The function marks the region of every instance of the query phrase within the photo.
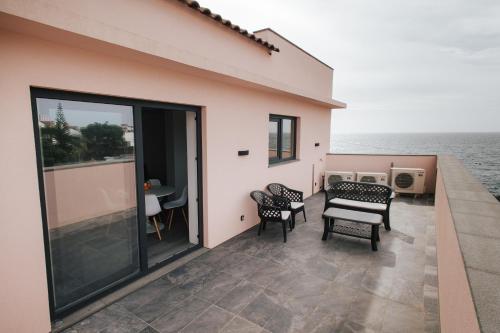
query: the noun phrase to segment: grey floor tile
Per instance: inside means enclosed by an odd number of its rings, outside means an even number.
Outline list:
[[[235,316],[230,322],[226,324],[220,332],[223,333],[261,333],[265,330],[263,328],[247,320],[238,316]]]
[[[382,297],[388,297],[392,290],[396,276],[395,270],[391,268],[379,267],[373,267],[367,271],[363,278],[361,282],[361,286],[363,290],[372,294]]]
[[[159,279],[128,295],[116,303],[119,304],[131,311],[135,310],[141,306],[149,302],[153,299],[162,295],[168,292],[171,288],[175,286],[172,282],[164,279]]]
[[[196,333],[219,332],[234,316],[234,315],[212,304],[206,311],[201,314],[196,318],[188,325],[179,332],[185,333]]]
[[[216,302],[230,292],[233,288],[237,286],[241,279],[227,273],[223,272],[218,272],[212,276],[212,278],[206,281],[201,289],[195,293],[196,296],[201,298],[212,303]]]
[[[304,223],[300,216],[294,230],[288,233],[288,243],[282,243],[281,227],[272,224],[258,238],[256,227],[252,228],[169,273],[162,278],[144,287],[71,328],[72,332],[99,332],[106,329],[110,332],[186,332],[236,332],[251,333],[312,332],[316,333],[337,332],[424,332],[426,325],[439,326],[439,318],[430,309],[438,309],[437,288],[432,289],[432,304],[424,306],[424,294],[426,251],[430,235],[428,225],[432,225],[434,207],[419,204],[419,200],[397,198],[391,207],[392,232],[381,230],[381,245],[378,252],[372,252],[368,241],[335,234],[325,242],[321,241],[323,226],[321,219],[323,195],[316,195],[306,201],[308,222]],[[431,312],[426,320],[427,310]]]
[[[149,323],[153,321],[163,315],[176,308],[192,295],[191,291],[176,287],[172,287],[168,293],[162,294],[157,297],[153,298],[148,302],[133,311],[133,313],[143,320]]]
[[[414,307],[420,311],[423,311],[424,301],[424,286],[423,282],[418,282],[407,280],[403,278],[394,279],[392,288],[388,298],[397,302]]]
[[[195,297],[191,297],[180,305],[175,309],[162,316],[151,323],[150,325],[160,332],[163,333],[177,332],[186,326],[195,318],[208,308],[210,305],[210,303]]]
[[[273,282],[277,278],[275,277],[286,270],[286,266],[276,263],[271,260],[269,260],[267,264],[252,274],[248,279],[252,282],[262,287],[266,287]]]
[[[375,331],[380,331],[382,327],[384,316],[386,312],[386,308],[389,301],[384,298],[361,291],[357,295],[351,307],[351,311],[347,317],[347,321],[353,325],[359,326],[363,328]]]
[[[147,327],[140,331],[139,333],[159,333],[158,331],[150,326],[147,326]]]
[[[415,310],[413,307],[394,302],[388,302],[385,315],[383,317],[382,333],[404,333],[423,332],[425,327],[424,316],[423,312]]]
[[[252,301],[257,297],[259,293],[263,291],[263,288],[257,285],[246,280],[242,281],[233,289],[221,299],[217,303],[218,306],[235,314],[237,314],[242,310]]]
[[[65,333],[94,333],[96,332],[117,333],[121,332],[126,333],[137,333],[146,327],[147,323],[140,319],[120,305],[113,304],[98,312],[65,331]]]
[[[271,319],[280,315],[281,309],[285,309],[280,303],[278,296],[278,294],[269,290],[265,290],[265,291],[259,294],[250,304],[246,306],[240,314],[242,317],[260,326],[265,327],[266,323]]]
[[[193,280],[209,273],[215,268],[211,265],[196,261],[193,261],[181,266],[169,273],[163,278],[168,280],[171,282],[181,285],[185,284]]]

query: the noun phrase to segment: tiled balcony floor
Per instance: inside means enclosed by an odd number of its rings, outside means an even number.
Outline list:
[[[302,216],[298,216],[296,228],[288,234],[288,241],[285,245],[282,240],[281,227],[271,223],[259,238],[254,228],[228,241],[68,329],[66,332],[316,332],[420,332],[426,331],[426,312],[434,311],[424,307],[424,290],[428,225],[432,225],[434,207],[422,199],[396,198],[391,209],[392,232],[387,232],[381,227],[381,241],[378,252],[372,252],[369,241],[333,234],[327,241],[321,241],[323,226],[321,219],[324,194],[317,194],[306,201],[308,222],[304,224]]]

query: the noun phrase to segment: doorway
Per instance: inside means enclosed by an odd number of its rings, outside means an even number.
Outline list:
[[[60,318],[120,287],[203,245],[202,240],[201,176],[200,109],[191,106],[33,88],[31,92],[45,250],[51,319]],[[152,195],[156,200],[160,212],[152,216],[146,204],[146,198]],[[160,187],[147,187],[157,179]],[[163,226],[157,233],[154,221]],[[166,189],[169,193],[154,192]]]
[[[143,159],[145,186],[145,198],[146,210],[148,218],[146,228],[147,240],[148,266],[152,267],[179,253],[183,252],[198,244],[198,223],[191,223],[198,220],[196,206],[197,177],[196,164],[196,116],[194,112],[153,108],[142,108],[142,117]]]

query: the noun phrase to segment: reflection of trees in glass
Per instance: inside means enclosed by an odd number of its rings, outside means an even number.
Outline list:
[[[90,160],[104,160],[104,157],[109,157],[124,154],[127,152],[127,147],[128,143],[124,140],[122,127],[115,125],[111,125],[107,123],[96,123],[90,124],[86,127],[81,129],[85,147],[84,154],[84,158]]]
[[[44,166],[52,166],[58,164],[72,163],[78,161],[78,157],[80,149],[79,138],[77,137],[71,136],[69,127],[66,121],[61,103],[58,103],[56,114],[56,119],[55,123],[47,122],[44,127],[41,128],[41,133],[42,149],[44,157]]]
[[[76,127],[70,127],[66,121],[63,109],[62,104],[58,102],[55,122],[49,121],[43,122],[43,127],[40,128],[44,167],[96,160],[103,160],[107,157],[115,157],[124,154],[129,154],[133,152],[133,148],[129,144],[124,138],[124,132],[121,126],[104,123],[93,123],[79,129]]]

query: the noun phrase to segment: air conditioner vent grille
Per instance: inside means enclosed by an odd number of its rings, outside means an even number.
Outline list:
[[[330,175],[328,178],[328,184],[330,184],[330,185],[334,183],[334,182],[343,181],[342,176],[338,175]]]
[[[404,189],[410,188],[413,185],[414,181],[414,176],[408,173],[399,173],[395,178],[395,183],[397,186],[398,187]]]
[[[373,176],[362,176],[360,180],[358,181],[362,182],[371,183],[376,183],[377,181],[377,179]]]

